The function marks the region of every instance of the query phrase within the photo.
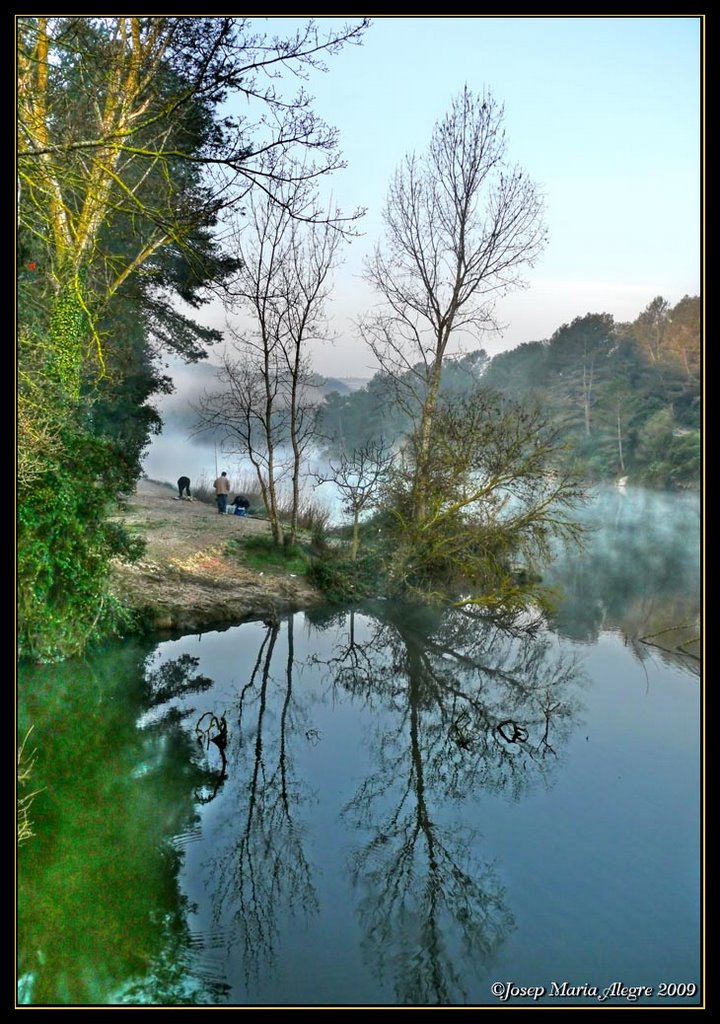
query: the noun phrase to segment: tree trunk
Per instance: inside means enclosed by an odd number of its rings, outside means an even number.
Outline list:
[[[622,432],[620,412],[619,403],[617,409],[617,435],[619,456],[620,468],[622,473],[625,473],[625,467],[623,453]]]
[[[591,432],[590,407],[590,401],[593,382],[593,363],[591,360],[589,377],[587,373],[587,364],[584,360],[583,367],[583,396],[584,410],[585,432],[586,436],[590,436]]]
[[[273,539],[274,543],[278,546],[282,546],[284,541],[284,533],[279,513],[277,495],[274,474],[274,446],[271,437],[268,437],[268,472],[267,491],[269,500],[268,507],[268,511]]]
[[[418,525],[422,523],[426,513],[425,502],[429,487],[430,456],[435,409],[440,385],[442,365],[442,352],[436,359],[432,369],[427,391],[423,405],[416,456],[415,476],[413,485],[412,506],[412,515],[414,523]]]
[[[351,552],[351,560],[354,561],[356,560],[359,547],[359,511],[355,510],[354,513],[352,533]]]
[[[274,472],[274,449],[273,426],[274,397],[272,389],[273,376],[271,372],[271,343],[263,324],[263,353],[264,369],[263,378],[265,394],[264,430],[267,446],[268,494],[270,499],[268,511],[270,519],[271,529],[274,543],[278,546],[282,546],[284,539],[284,534],[279,515]]]
[[[260,466],[256,464],[255,468],[261,494],[269,519],[274,544],[281,547],[284,538],[281,524],[277,515],[276,500],[274,492],[274,485],[271,473],[266,481],[262,473]]]
[[[298,512],[300,497],[299,481],[301,462],[301,452],[298,437],[298,389],[300,366],[300,339],[296,339],[295,356],[291,371],[290,422],[290,432],[293,455],[292,482],[292,503],[290,521],[289,543],[293,546],[296,542],[298,523]]]

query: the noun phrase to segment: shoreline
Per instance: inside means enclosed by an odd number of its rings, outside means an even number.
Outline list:
[[[147,543],[145,551],[136,563],[116,561],[112,565],[111,592],[124,606],[137,615],[140,627],[153,631],[175,633],[199,632],[218,627],[225,628],[248,620],[276,616],[284,612],[297,611],[324,603],[324,596],[302,578],[279,570],[256,570],[240,563],[237,552],[228,552],[228,541],[270,532],[266,520],[230,515],[220,516],[212,506],[199,502],[177,501],[174,487],[140,479],[134,493],[113,518]]]

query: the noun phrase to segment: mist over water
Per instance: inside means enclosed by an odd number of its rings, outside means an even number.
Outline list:
[[[249,480],[255,481],[255,472],[248,458],[229,453],[220,432],[197,433],[197,409],[202,408],[205,395],[218,389],[218,366],[207,361],[189,365],[179,362],[171,362],[168,367],[172,373],[175,389],[172,394],[160,397],[156,404],[163,421],[162,433],[152,438],[142,464],[143,471],[149,479],[174,484],[180,476],[189,476],[192,486],[202,479],[211,482],[225,470],[233,483],[248,485]],[[332,525],[341,522],[340,503],[334,484],[318,484],[311,474],[328,470],[327,462],[319,449],[309,452],[301,485],[302,500],[324,505],[328,510]],[[367,383],[368,377],[328,378],[318,375],[317,384],[310,388],[311,401],[319,401],[332,390],[351,391]],[[291,463],[291,452],[278,447],[276,456],[289,467]],[[283,481],[279,477],[279,491],[283,492]],[[290,493],[289,471],[286,490]]]
[[[701,594],[701,540],[699,495],[695,493],[671,493],[631,487],[624,489],[605,485],[592,488],[587,506],[578,512],[578,517],[588,528],[583,549],[564,552],[545,570],[543,581],[560,592],[561,598],[551,623],[562,635],[585,642],[595,641],[603,630],[619,630],[629,641],[672,627],[687,626],[686,639],[699,634]]]
[[[558,550],[556,559],[543,571],[543,582],[562,594],[553,621],[555,629],[574,640],[595,640],[602,629],[620,629],[632,638],[673,623],[696,622],[699,618],[701,561],[700,502],[698,493],[656,491],[641,487],[619,488],[609,483],[589,487],[587,505],[578,509],[577,518],[588,527],[583,550]],[[224,469],[233,483],[255,477],[249,460],[223,452],[222,446],[204,437],[192,437],[171,410],[162,434],[154,439],[143,464],[145,473],[152,479],[174,483],[181,474],[189,476],[193,485],[203,476],[211,482]],[[303,482],[304,494],[327,507],[333,526],[343,521],[339,497],[333,483],[317,485],[310,473],[327,469],[327,462],[318,451],[309,458],[309,471]]]
[[[220,444],[205,436],[192,436],[185,422],[178,422],[179,417],[168,411],[164,416],[164,425],[162,433],[153,439],[143,462],[143,470],[150,479],[174,483],[180,475],[190,476],[191,485],[204,476],[214,480],[216,476],[216,455],[217,457],[217,472],[234,470],[238,458],[225,455]]]

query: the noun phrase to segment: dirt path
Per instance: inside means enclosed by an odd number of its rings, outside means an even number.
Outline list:
[[[146,542],[146,550],[140,561],[134,564],[116,562],[113,567],[113,591],[124,603],[141,612],[148,625],[161,630],[192,632],[218,625],[227,625],[322,603],[322,597],[301,578],[266,570],[259,572],[241,564],[237,554],[228,551],[228,541],[254,534],[265,534],[270,530],[266,521],[232,515],[220,516],[215,507],[203,503],[176,500],[175,491],[163,485],[141,479],[135,494],[117,518]]]

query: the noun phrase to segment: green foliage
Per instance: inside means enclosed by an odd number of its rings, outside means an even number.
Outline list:
[[[346,555],[329,548],[320,557],[314,558],[307,572],[308,581],[319,589],[330,604],[349,604],[384,592],[385,582],[382,564],[378,552],[364,548],[354,561]]]
[[[379,371],[364,387],[349,394],[331,393],[327,396],[318,416],[318,430],[328,439],[328,446],[332,452],[350,456],[354,451],[385,438],[391,441],[408,433],[412,426],[410,410],[401,408],[396,399],[396,387],[391,376]],[[465,395],[474,389],[488,364],[488,355],[481,349],[456,358],[446,358],[442,369],[440,393],[444,397]],[[414,374],[408,372],[405,376],[409,382]]]
[[[356,566],[350,557],[329,549],[313,564],[309,578],[333,601],[350,601],[375,594],[409,597],[426,602],[455,600],[514,611],[530,603],[550,605],[537,570],[547,560],[556,541],[578,543],[582,532],[575,522],[576,507],[585,498],[560,430],[550,425],[537,402],[518,403],[486,386],[483,373],[463,374],[441,392],[429,453],[423,456],[422,474],[417,473],[421,447],[420,427],[407,437],[382,487],[378,512],[371,522],[360,526],[366,542]],[[469,367],[482,367],[486,359],[482,355],[466,361]]]
[[[659,297],[631,324],[615,324],[609,315],[589,314],[559,328],[548,342],[532,342],[495,357],[483,378],[484,382],[512,398],[533,397],[541,401],[551,423],[557,426],[568,445],[566,459],[578,462],[584,475],[597,480],[629,475],[632,480],[660,486],[690,486],[699,482],[698,431],[700,407],[699,355],[700,341],[699,299],[686,296],[673,308]]]
[[[22,24],[19,39],[26,111],[35,128],[34,143],[21,133],[18,251],[18,613],[21,654],[48,662],[82,651],[87,641],[124,627],[129,619],[107,590],[112,557],[134,558],[139,545],[110,520],[120,495],[133,489],[150,436],[162,427],[151,396],[173,389],[156,362],[162,347],[190,361],[201,358],[220,335],[177,312],[175,298],[199,307],[210,281],[217,283],[236,267],[210,235],[218,213],[204,189],[201,168],[194,159],[130,160],[114,166],[107,180],[112,200],[99,182],[100,166],[74,148],[40,162],[31,151],[47,130],[60,147],[88,134],[116,81],[111,72],[126,60],[104,22],[81,18],[68,22],[69,34],[60,33],[48,66],[47,90],[32,51],[41,35],[37,21]],[[198,155],[218,134],[211,99],[190,100],[182,66],[169,51],[157,65],[140,102],[146,129],[134,121],[135,143],[153,146],[155,117],[173,109],[168,99],[186,94],[165,144],[181,147],[190,158]],[[63,193],[63,215],[49,198]],[[177,25],[192,36],[193,21]]]
[[[444,397],[465,395],[479,383],[513,401],[539,401],[550,424],[557,429],[566,447],[557,453],[558,467],[569,468],[576,464],[585,477],[597,480],[629,475],[632,480],[660,486],[693,486],[699,482],[698,432],[700,425],[700,306],[698,297],[685,296],[673,307],[658,297],[630,324],[616,324],[609,314],[588,314],[560,327],[549,340],[527,342],[488,361],[482,350],[444,364],[441,391]],[[329,395],[321,414],[321,423],[334,451],[350,451],[371,438],[397,439],[410,431],[410,416],[393,401],[392,380],[379,372],[365,388],[347,395]],[[674,425],[664,430],[665,450],[653,440],[657,430],[652,419],[664,409]]]
[[[70,426],[66,418],[63,427],[63,457],[57,465],[47,465],[44,475],[20,493],[17,512],[18,530],[18,619],[20,654],[37,660],[53,661],[81,652],[88,642],[109,632],[115,632],[128,624],[128,618],[107,591],[111,559],[116,556],[132,559],[140,554],[143,545],[107,518],[117,499],[116,493],[107,491],[103,484],[108,462],[113,456],[112,448],[104,442]]]
[[[49,320],[50,358],[49,373],[61,386],[64,392],[75,401],[79,396],[84,348],[83,343],[87,336],[89,326],[87,314],[83,308],[78,294],[71,284],[66,284],[52,310]]]
[[[690,470],[699,477],[700,467],[700,436],[699,431],[681,427],[676,422],[671,409],[665,408],[660,410],[648,419],[639,432],[638,441],[638,452],[643,466],[642,481],[655,486],[670,486],[682,484],[687,478]]]
[[[470,600],[509,606],[522,605],[538,587],[521,585],[517,563],[524,567],[525,581],[535,580],[535,568],[549,557],[555,541],[578,542],[580,533],[573,513],[584,497],[572,472],[552,470],[563,449],[556,433],[548,428],[538,407],[514,405],[496,393],[478,388],[472,395],[443,401],[437,408],[434,443],[424,464],[423,491],[418,504],[416,462],[419,443],[416,433],[410,439],[385,492],[384,505],[387,522],[383,540],[387,547],[386,569],[390,591],[433,599],[448,593],[467,593]]]
[[[259,535],[245,538],[238,545],[238,550],[243,562],[252,568],[259,570],[273,570],[280,569],[286,572],[301,575],[307,571],[309,564],[309,556],[305,548],[300,545],[276,545],[271,536]]]

